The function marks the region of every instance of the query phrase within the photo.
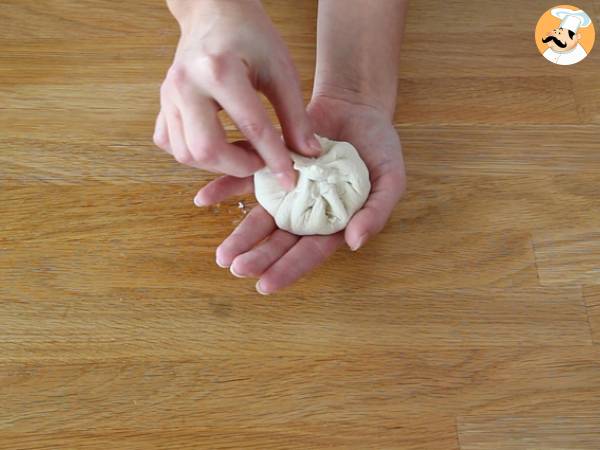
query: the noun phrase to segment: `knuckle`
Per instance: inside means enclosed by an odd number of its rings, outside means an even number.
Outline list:
[[[155,132],[153,136],[153,141],[156,146],[162,149],[164,149],[168,144],[168,140],[166,134],[157,132]]]
[[[293,163],[291,159],[283,158],[276,157],[268,162],[269,168],[276,174],[282,174],[288,172],[295,170],[294,169]]]
[[[174,157],[176,161],[182,164],[188,165],[192,163],[193,162],[193,158],[191,154],[187,152],[182,152],[174,154]]]
[[[190,151],[193,157],[194,161],[203,164],[210,164],[214,162],[216,158],[216,153],[210,145],[204,144],[194,144],[190,146]]]
[[[214,83],[218,83],[222,82],[228,70],[229,64],[229,56],[222,54],[207,54],[198,59],[198,64],[199,68],[208,82]]]
[[[164,101],[169,95],[171,91],[171,89],[167,79],[165,79],[165,81],[161,84],[160,89],[160,95],[161,101]]]
[[[251,141],[260,141],[264,136],[267,128],[264,124],[256,122],[245,122],[239,124],[239,130]]]
[[[187,71],[185,67],[181,64],[175,63],[170,68],[167,75],[167,79],[169,83],[176,87],[181,87],[186,81],[188,77]]]

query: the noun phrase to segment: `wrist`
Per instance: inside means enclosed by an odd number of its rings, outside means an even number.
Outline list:
[[[337,83],[317,82],[316,80],[313,90],[311,102],[332,101],[345,105],[349,108],[371,113],[382,117],[392,122],[395,111],[396,101],[396,91],[395,87],[386,95],[379,94],[358,85],[346,85]]]
[[[262,10],[262,5],[260,0],[167,0],[167,5],[171,13],[178,23],[183,34],[184,33],[193,29],[195,23],[201,22],[206,20],[206,18],[221,15],[238,15],[243,16],[247,11],[254,10]]]
[[[324,93],[313,93],[307,109],[312,117],[317,118],[317,122],[324,124],[329,121],[334,120],[336,124],[334,125],[329,124],[331,128],[338,128],[348,126],[348,124],[358,124],[362,127],[366,122],[379,124],[386,123],[393,127],[393,115],[381,108],[370,103],[366,103],[347,96],[343,98],[341,97]],[[332,112],[336,115],[332,118]]]

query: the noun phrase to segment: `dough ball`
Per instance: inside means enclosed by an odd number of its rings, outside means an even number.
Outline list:
[[[268,168],[264,168],[254,174],[255,195],[258,201],[273,217],[279,228],[298,235],[323,235],[332,234],[345,228],[353,214],[363,206],[370,192],[371,187],[368,170],[354,146],[347,142],[335,141],[317,136],[323,149],[322,155],[317,158],[309,158],[293,153],[294,168],[300,173],[295,190],[289,192],[285,191]]]

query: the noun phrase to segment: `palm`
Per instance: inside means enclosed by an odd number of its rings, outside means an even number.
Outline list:
[[[405,174],[400,141],[396,131],[390,122],[383,118],[381,114],[370,107],[351,105],[338,100],[320,99],[311,103],[308,108],[311,117],[318,133],[336,140],[347,141],[353,144],[358,150],[369,169],[371,180],[375,186],[383,176],[385,182],[393,182],[394,191],[398,194],[397,201],[405,188]]]
[[[332,139],[350,142],[358,149],[370,172],[372,190],[365,206],[355,214],[345,230],[329,236],[297,236],[277,228],[271,216],[260,206],[255,207],[235,230],[217,249],[217,262],[220,266],[229,267],[234,275],[259,277],[260,292],[271,293],[289,285],[321,263],[345,241],[353,249],[360,247],[365,241],[383,228],[394,206],[404,191],[405,182],[404,167],[399,138],[391,123],[381,114],[368,107],[353,105],[333,99],[318,98],[309,104],[308,111],[317,133]],[[231,195],[253,191],[252,178],[238,179],[226,175],[210,183],[198,193],[202,203],[207,204],[218,202]]]

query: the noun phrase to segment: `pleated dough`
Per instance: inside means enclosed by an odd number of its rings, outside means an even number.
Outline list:
[[[324,152],[317,158],[309,158],[293,153],[294,168],[299,172],[299,178],[295,190],[286,192],[268,168],[264,168],[254,174],[255,194],[257,200],[273,217],[279,228],[298,235],[323,235],[332,234],[345,228],[353,214],[363,206],[370,192],[371,187],[368,170],[354,146],[347,142],[337,141],[317,136]]]

